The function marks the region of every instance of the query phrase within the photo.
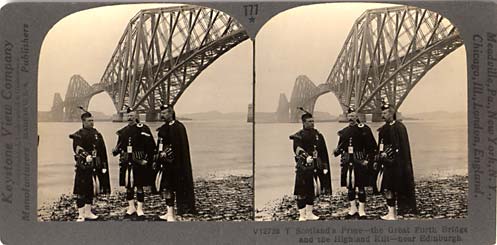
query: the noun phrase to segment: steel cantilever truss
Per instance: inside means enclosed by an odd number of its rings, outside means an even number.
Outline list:
[[[214,9],[195,6],[180,6],[174,7],[142,10],[130,20],[113,54],[99,83],[90,86],[81,76],[75,75],[71,79],[64,102],[65,108],[65,120],[78,120],[80,113],[76,106],[88,107],[91,97],[105,90],[111,97],[117,112],[122,112],[127,105],[141,112],[157,112],[162,102],[173,106],[188,87],[200,73],[222,55],[248,38],[247,33],[235,19],[224,13]]]
[[[84,78],[79,75],[73,75],[70,79],[68,87],[63,104],[64,106],[64,120],[68,121],[79,120],[81,113],[77,106],[81,106],[86,109],[87,109],[89,105],[90,99],[96,94],[104,91],[99,84],[90,85]]]
[[[178,7],[142,10],[131,20],[123,34],[101,80],[103,87],[110,95],[118,111],[123,111],[125,104],[142,112],[158,111],[161,103],[174,105],[185,90],[204,69],[229,50],[248,38],[247,33],[235,19],[224,13],[214,9],[192,6],[182,6]]]
[[[318,97],[328,92],[330,92],[327,85],[323,84],[316,86],[306,75],[301,75],[297,77],[292,93],[290,103],[290,121],[295,122],[299,121],[299,116],[303,112],[296,108],[301,107],[306,111],[313,112],[314,110],[315,103]]]
[[[431,68],[456,49],[464,44],[458,31],[449,21],[439,14],[424,9],[404,6],[406,7],[398,7],[368,10],[359,17],[355,22],[329,75],[327,81],[314,89],[319,90],[314,92],[294,91],[295,101],[300,100],[304,107],[313,108],[318,96],[328,92],[333,92],[338,99],[343,110],[353,105],[362,113],[368,114],[378,112],[383,98],[387,98],[390,104],[398,109],[412,89]],[[304,94],[309,94],[305,99],[300,98]],[[294,101],[293,94],[291,101]]]

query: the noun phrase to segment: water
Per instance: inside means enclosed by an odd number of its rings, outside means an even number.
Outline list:
[[[244,122],[232,121],[185,121],[190,143],[193,172],[195,177],[225,176],[230,174],[239,175],[252,175],[252,125]],[[415,178],[437,175],[467,174],[467,127],[466,118],[453,121],[405,121],[409,135]],[[292,152],[292,142],[287,137],[300,129],[301,124],[277,123],[273,124],[256,124],[255,187],[256,210],[264,207],[268,202],[281,197],[286,194],[292,194],[294,178],[294,164]],[[38,205],[53,201],[64,193],[68,194],[72,193],[74,174],[74,164],[72,152],[72,142],[67,136],[80,128],[81,123],[38,123],[40,139],[38,162]],[[333,189],[335,193],[339,190],[339,172],[338,159],[333,157],[331,153],[337,143],[337,132],[347,124],[332,122],[317,122],[316,126],[325,137],[329,152],[332,170]],[[96,122],[96,127],[104,136],[110,161],[111,187],[118,188],[118,165],[117,158],[112,156],[110,152],[115,145],[117,137],[114,133],[126,123]],[[370,125],[376,138],[376,130],[383,123],[371,123]],[[154,130],[159,127],[161,123],[146,123]]]
[[[195,178],[205,178],[220,177],[228,175],[252,175],[252,125],[242,121],[184,121],[189,140],[193,174]],[[72,149],[72,140],[67,136],[82,127],[80,122],[39,122],[38,127],[38,133],[40,137],[40,142],[38,150],[38,206],[52,202],[62,194],[71,194],[74,180],[74,163]],[[106,144],[109,160],[111,183],[111,188],[118,188],[118,158],[112,156],[111,152],[116,144],[117,138],[116,131],[127,124],[125,123],[96,122],[95,126],[102,134]],[[161,126],[160,122],[146,123],[152,129],[155,140],[157,136],[155,129]]]
[[[456,174],[467,175],[467,123],[465,117],[454,121],[420,121],[404,121],[408,131],[415,178],[421,178],[436,175],[446,176]],[[295,175],[292,148],[292,141],[287,137],[301,129],[301,124],[279,123],[277,124],[256,124],[255,139],[255,209],[261,209],[276,199],[286,195],[292,195]],[[316,128],[324,135],[330,157],[330,161],[333,190],[334,194],[343,189],[339,185],[339,159],[332,156],[332,152],[338,141],[337,131],[347,125],[343,123],[331,122],[316,122]],[[384,123],[369,123],[377,140],[378,135],[376,130]]]

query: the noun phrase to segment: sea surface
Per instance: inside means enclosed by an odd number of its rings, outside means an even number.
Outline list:
[[[409,137],[415,178],[457,175],[468,175],[467,124],[466,118],[452,120],[420,120],[404,121]],[[292,150],[292,142],[288,137],[302,128],[300,123],[276,123],[274,124],[256,124],[255,135],[255,208],[261,210],[285,195],[293,195],[293,187],[295,175],[295,165]],[[324,135],[330,157],[330,161],[333,193],[344,190],[339,185],[339,158],[333,157],[332,153],[338,142],[337,131],[346,126],[346,123],[328,122],[316,122],[315,127]],[[377,129],[384,123],[369,123],[376,140],[378,136]]]
[[[194,178],[218,178],[230,175],[252,176],[252,124],[241,121],[220,120],[216,121],[202,120],[194,121],[183,121],[186,128],[190,145],[191,158]],[[40,137],[38,152],[38,207],[56,200],[63,194],[72,194],[74,178],[74,161],[72,149],[72,140],[67,136],[82,127],[80,122],[39,122],[38,127],[38,133]],[[116,131],[126,125],[127,123],[95,122],[95,128],[101,132],[105,141],[109,160],[111,183],[111,188],[118,188],[118,157],[113,157],[111,152],[116,144],[117,138]],[[157,122],[145,123],[153,130],[154,140],[158,138],[155,130],[163,123]]]
[[[190,146],[194,178],[215,178],[230,175],[252,176],[252,125],[242,121],[216,120],[196,120],[182,122],[186,125]],[[454,120],[420,120],[404,121],[408,131],[411,148],[415,178],[457,175],[467,175],[467,122],[465,118]],[[255,134],[255,209],[261,209],[283,196],[292,194],[295,175],[292,147],[292,143],[288,137],[302,128],[300,123],[256,123]],[[51,203],[64,194],[71,194],[74,180],[74,164],[71,139],[67,136],[82,127],[79,122],[41,122],[37,125],[40,141],[38,152],[38,206]],[[347,125],[343,123],[331,122],[317,122],[316,127],[325,137],[331,161],[333,192],[343,190],[339,185],[339,161],[331,154],[337,143],[337,131]],[[107,148],[110,164],[111,188],[118,188],[118,159],[110,154],[117,139],[116,131],[127,124],[123,123],[96,122],[95,126],[103,135]],[[377,139],[377,130],[383,123],[368,123]],[[147,123],[153,131],[162,124],[158,122]]]

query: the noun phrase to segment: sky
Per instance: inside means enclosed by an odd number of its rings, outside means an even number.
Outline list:
[[[387,7],[393,5],[354,3],[334,3],[305,6],[288,10],[279,14],[268,21],[259,32],[256,38],[256,111],[272,112],[276,110],[280,93],[285,93],[289,99],[296,78],[300,75],[306,75],[317,85],[325,81],[351,28],[352,24],[366,9]],[[39,110],[50,110],[55,92],[59,92],[64,98],[70,77],[74,74],[79,74],[91,84],[98,83],[129,20],[141,9],[172,6],[165,4],[140,4],[102,7],[75,13],[64,18],[53,27],[45,38],[40,56],[39,82],[44,85],[39,87]],[[182,96],[176,105],[176,110],[183,113],[202,112],[216,110],[222,112],[246,112],[252,97],[252,43],[248,39],[225,54],[205,70],[201,74]],[[428,73],[411,92],[400,109],[404,113],[415,113],[442,110],[454,112],[459,111],[466,111],[467,95],[465,49],[461,47],[443,60]],[[108,114],[115,113],[110,97],[105,93],[101,93],[91,100],[89,109],[101,111]],[[316,110],[339,114],[340,108],[334,95],[330,93],[319,97],[316,106]]]
[[[55,25],[45,37],[40,55],[39,80],[40,84],[38,94],[39,110],[50,110],[55,92],[59,92],[64,99],[71,75],[80,74],[90,85],[99,82],[123,32],[130,19],[141,9],[173,6],[166,4],[130,4],[124,5],[102,7],[74,13],[64,18]],[[215,110],[223,112],[246,112],[252,97],[252,50],[250,41],[245,41],[232,49],[220,58],[200,74],[181,97],[175,107],[177,111],[182,113],[201,112]],[[107,93],[100,93],[91,99],[89,109],[103,112],[109,114],[116,113],[113,104]],[[225,103],[229,97],[230,103]]]
[[[379,4],[351,3],[340,4],[332,3],[306,6],[291,9],[276,16],[263,26],[256,39],[256,69],[257,73],[256,96],[256,111],[276,111],[278,103],[279,94],[284,92],[289,100],[295,81],[299,75],[306,75],[317,85],[325,82],[334,64],[354,21],[367,9],[388,7],[395,5]],[[466,111],[467,97],[466,59],[465,49],[461,47],[445,58],[430,71],[425,76],[414,88],[407,97],[400,109],[401,112],[414,113],[442,110],[454,112],[459,111]],[[329,112],[335,115],[342,113],[338,101],[333,93],[328,93],[317,99],[315,110]]]

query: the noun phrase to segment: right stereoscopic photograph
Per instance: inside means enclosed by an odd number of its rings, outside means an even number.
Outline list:
[[[436,12],[414,6],[361,3],[330,3],[309,5],[290,9],[275,16],[264,25],[256,37],[256,97],[253,108],[255,112],[255,220],[260,221],[367,220],[414,220],[466,218],[468,214],[467,76],[465,47],[457,27],[448,19]]]

